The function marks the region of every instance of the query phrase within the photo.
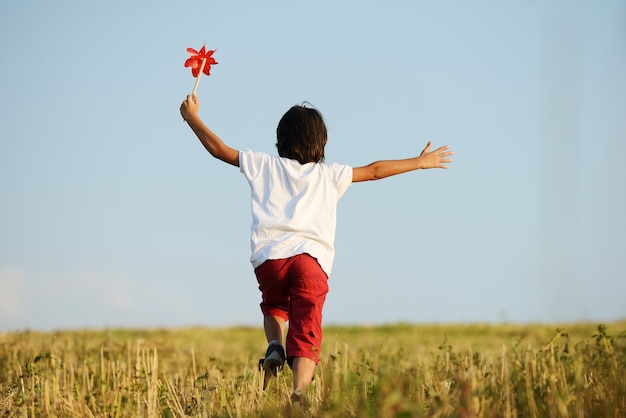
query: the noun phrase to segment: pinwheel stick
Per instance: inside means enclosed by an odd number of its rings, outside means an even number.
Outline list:
[[[193,88],[192,95],[194,95],[195,94],[199,84],[200,79],[204,69],[207,59],[203,57],[200,69]]]

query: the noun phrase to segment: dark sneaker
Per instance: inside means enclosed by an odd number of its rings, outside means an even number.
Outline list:
[[[267,372],[269,371],[272,375],[277,375],[278,371],[282,370],[285,362],[285,352],[283,347],[279,344],[272,344],[268,346],[265,358],[264,357],[262,368]]]
[[[267,349],[265,358],[260,360],[259,364],[259,368],[262,368],[264,371],[264,380],[263,389],[265,389],[270,379],[278,374],[278,372],[282,370],[285,362],[285,353],[284,349],[281,344],[275,343],[277,344],[270,344]]]

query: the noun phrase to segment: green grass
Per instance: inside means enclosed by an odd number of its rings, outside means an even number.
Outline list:
[[[264,392],[257,364],[266,349],[261,328],[134,330],[115,329],[54,332],[17,332],[0,335],[0,417],[37,417],[42,416],[91,417],[277,416],[281,415],[345,417],[422,417],[626,417],[626,321],[605,326],[596,324],[542,325],[393,325],[373,327],[326,327],[321,361],[308,394],[310,405],[306,410],[289,408],[291,374],[287,368]]]

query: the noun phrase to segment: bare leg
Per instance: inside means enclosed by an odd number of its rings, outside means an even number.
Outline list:
[[[281,317],[268,315],[264,317],[264,328],[266,336],[268,343],[274,340],[278,340],[282,346],[284,340],[283,340],[285,328],[285,322]]]
[[[314,373],[316,365],[314,361],[308,358],[304,357],[294,357],[292,363],[293,377],[294,391],[298,389],[304,393],[305,393],[307,389],[313,378]]]

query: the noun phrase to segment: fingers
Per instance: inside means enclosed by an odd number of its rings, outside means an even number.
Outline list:
[[[438,154],[440,157],[444,157],[449,156],[454,154],[454,152],[452,151],[447,151],[449,150],[449,146],[442,146],[430,152],[431,144],[430,140],[427,145],[422,152],[422,154],[430,153],[431,154]]]
[[[199,99],[196,93],[188,95],[187,94],[185,101],[184,99],[183,104],[187,103],[188,104],[199,104]]]
[[[180,108],[180,112],[184,119],[187,119],[187,115],[197,112],[200,105],[198,97],[196,93],[192,93],[194,94],[187,95],[185,100],[181,104]]]
[[[433,151],[433,153],[442,153],[450,148],[448,147],[450,146],[445,145],[447,146],[442,146]],[[454,153],[451,150],[449,153],[450,155]]]
[[[436,150],[432,151],[432,154],[437,154],[440,159],[443,158],[453,155],[455,153],[452,151],[448,151],[449,147],[448,145],[437,148]],[[453,162],[451,161],[453,160],[450,159],[446,160],[439,160],[442,162]]]
[[[186,101],[191,104],[191,103],[200,105],[199,104],[199,99],[197,95],[197,93],[194,93],[190,95],[187,95]]]
[[[424,164],[424,168],[437,168],[446,169],[449,167],[445,164],[452,163],[452,159],[446,158],[454,154],[452,151],[449,151],[449,146],[442,146],[438,148],[431,152],[432,142],[429,140],[426,146],[419,156],[423,158]]]
[[[450,151],[449,153],[445,153],[445,155],[440,155],[439,163],[438,168],[447,169],[448,169],[448,166],[446,164],[452,163],[453,160],[448,158],[441,158],[452,154]]]
[[[423,150],[420,155],[422,155],[426,154],[430,152],[431,144],[432,146],[431,141],[428,141],[427,145],[426,146]]]
[[[441,152],[438,154],[439,160],[440,163],[443,164],[451,163],[453,160],[450,158],[445,158],[455,154],[451,151],[447,151],[449,152]],[[445,148],[447,149],[448,147],[446,146]]]
[[[447,164],[454,162],[451,158],[446,158],[455,154],[451,151],[449,151],[449,146],[445,145],[447,146],[442,146],[429,153],[434,156],[438,159],[435,167],[443,169],[448,169]]]

